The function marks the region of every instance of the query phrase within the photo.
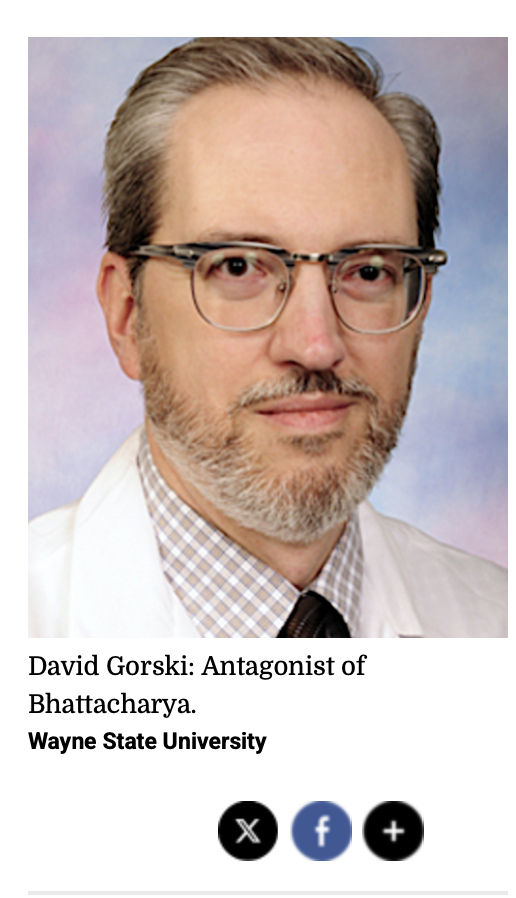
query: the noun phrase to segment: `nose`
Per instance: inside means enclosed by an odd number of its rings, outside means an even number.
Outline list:
[[[345,358],[344,328],[338,318],[331,298],[328,273],[324,265],[304,261],[297,263],[292,275],[292,282],[287,302],[277,322],[273,325],[269,352],[272,360],[277,364],[288,364],[300,366],[308,370],[328,370],[333,368]]]

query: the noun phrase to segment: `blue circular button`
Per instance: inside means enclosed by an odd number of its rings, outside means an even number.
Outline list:
[[[301,853],[313,860],[324,861],[334,859],[345,851],[351,842],[352,832],[351,820],[344,810],[334,803],[321,801],[308,804],[297,813],[292,826],[292,835],[294,843]]]

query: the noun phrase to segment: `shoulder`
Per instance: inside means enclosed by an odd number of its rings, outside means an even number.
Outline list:
[[[118,492],[126,491],[128,479],[137,479],[136,460],[139,437],[139,430],[130,436],[105,466],[80,500],[44,514],[31,521],[29,525],[29,632],[31,636],[66,636],[68,621],[67,610],[71,588],[72,566],[74,547],[77,535],[92,525],[98,533],[99,539],[102,539],[102,521],[106,516],[106,510],[116,499]]]
[[[34,547],[44,555],[51,555],[58,551],[66,541],[69,532],[74,520],[78,501],[48,512],[32,520],[29,524],[29,548]]]
[[[360,512],[365,564],[371,568],[387,565],[395,569],[408,593],[415,611],[425,630],[437,636],[506,636],[508,582],[506,568],[438,541],[409,524],[376,512],[369,503],[365,503]]]
[[[29,526],[29,636],[63,636],[66,628],[66,600],[70,575],[72,537],[77,509],[80,503],[76,502],[45,514],[32,521]]]
[[[74,502],[41,515],[29,522],[29,543],[31,560],[50,558],[63,551],[69,541],[75,527],[84,525],[92,514],[98,511],[118,490],[125,488],[127,478],[136,475],[136,458],[138,449],[140,429],[137,429],[122,445],[109,460],[87,490],[82,498]]]

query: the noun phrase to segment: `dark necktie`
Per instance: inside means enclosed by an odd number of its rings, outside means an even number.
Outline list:
[[[350,637],[350,632],[342,616],[327,600],[313,591],[309,590],[300,596],[290,616],[278,633],[276,638],[343,638]]]

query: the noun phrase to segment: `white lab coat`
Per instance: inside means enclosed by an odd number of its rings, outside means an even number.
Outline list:
[[[200,637],[162,571],[155,536],[145,502],[136,463],[140,433],[134,432],[103,469],[81,500],[35,519],[30,526],[30,635],[37,637]],[[366,502],[358,509],[364,552],[364,574],[359,637],[502,637],[506,635],[507,580],[504,568],[439,543],[409,525],[380,515]]]

